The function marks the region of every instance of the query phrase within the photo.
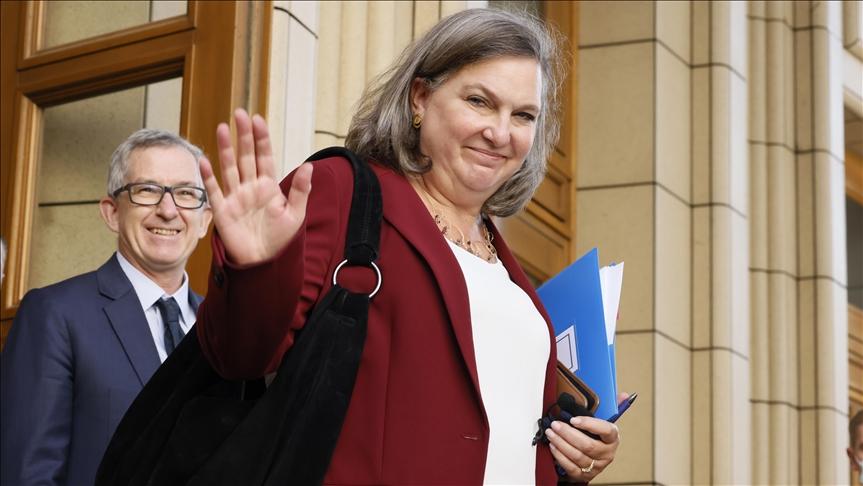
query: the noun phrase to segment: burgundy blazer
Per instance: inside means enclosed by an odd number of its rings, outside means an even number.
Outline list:
[[[404,177],[387,168],[372,164],[381,186],[383,205],[379,266],[383,276],[380,292],[372,299],[365,346],[351,402],[326,478],[325,484],[482,484],[490,429],[479,390],[467,290],[458,262],[417,194]],[[314,162],[312,189],[303,228],[279,255],[267,263],[243,269],[228,264],[220,239],[214,237],[214,260],[208,293],[199,313],[197,328],[202,349],[217,371],[227,378],[255,378],[275,370],[312,306],[330,289],[334,269],[342,259],[354,178],[350,165],[337,157]],[[512,280],[528,294],[548,324],[548,314],[496,228],[492,228],[495,247]],[[537,446],[537,484],[556,484],[557,477],[548,445]],[[364,268],[339,273],[340,284],[351,289],[372,288],[376,279],[372,271]],[[553,364],[556,360],[553,332],[549,324],[549,338],[552,343],[543,396],[544,409],[554,401],[555,385]],[[290,175],[281,184],[286,193],[291,185]]]

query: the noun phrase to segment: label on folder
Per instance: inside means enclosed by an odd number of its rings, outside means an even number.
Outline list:
[[[558,359],[567,366],[599,396],[599,405],[596,412],[597,418],[608,419],[617,412],[616,371],[614,348],[614,337],[622,283],[623,263],[599,269],[598,252],[595,248],[589,252],[543,285],[537,291],[549,314],[557,337]]]
[[[562,332],[557,334],[556,338],[557,348],[557,358],[562,363],[571,371],[576,372],[578,368],[578,357],[576,344],[575,327],[572,325]]]

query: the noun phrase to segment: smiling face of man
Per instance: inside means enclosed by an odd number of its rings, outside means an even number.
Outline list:
[[[118,251],[135,267],[160,285],[179,286],[187,260],[195,248],[199,239],[204,238],[212,216],[211,210],[206,206],[196,209],[183,209],[176,206],[170,194],[166,193],[158,205],[146,206],[133,203],[126,190],[113,197],[106,197],[99,203],[103,218],[110,229],[118,234]],[[165,186],[188,185],[202,187],[197,164],[193,155],[181,146],[158,146],[135,150],[130,157],[124,184],[147,182]]]

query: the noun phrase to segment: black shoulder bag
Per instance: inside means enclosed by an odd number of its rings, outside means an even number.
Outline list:
[[[335,271],[331,290],[318,302],[290,350],[286,352],[273,382],[267,388],[263,380],[229,381],[220,377],[202,354],[193,328],[149,381],[127,411],[114,434],[97,472],[96,485],[254,485],[321,484],[328,467],[347,411],[365,341],[369,302],[382,281],[376,261],[378,254],[382,208],[380,188],[376,177],[366,163],[344,148],[332,147],[313,154],[308,161],[336,156],[346,158],[353,166],[354,186],[343,261]],[[335,283],[339,269],[348,264],[374,268],[379,279],[377,288],[369,293],[353,293]]]

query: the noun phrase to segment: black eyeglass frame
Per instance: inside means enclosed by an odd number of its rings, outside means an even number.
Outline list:
[[[130,202],[137,205],[144,206],[156,206],[160,204],[166,193],[170,193],[175,206],[182,209],[200,209],[207,201],[207,194],[205,189],[200,187],[188,185],[164,186],[156,183],[141,182],[137,183],[128,183],[115,191],[111,194],[115,199],[123,192],[128,192]],[[161,189],[161,194],[157,202],[151,203],[142,203],[138,202],[133,198],[131,189],[137,186],[149,186]],[[199,204],[193,207],[185,206],[177,202],[174,191],[178,189],[193,189],[201,191],[202,197],[198,200]]]

